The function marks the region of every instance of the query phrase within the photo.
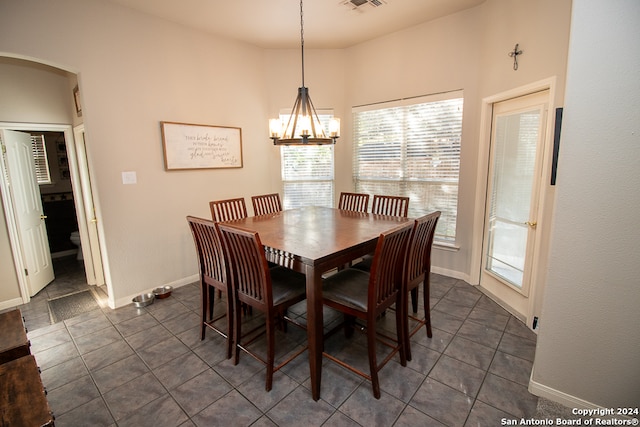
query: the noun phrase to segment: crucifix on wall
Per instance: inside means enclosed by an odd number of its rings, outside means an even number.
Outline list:
[[[522,54],[523,54],[523,51],[522,50],[518,50],[519,46],[519,44],[516,44],[513,51],[509,52],[509,54],[508,55],[513,58],[514,62],[513,68],[514,70],[518,70],[518,66],[517,57]]]

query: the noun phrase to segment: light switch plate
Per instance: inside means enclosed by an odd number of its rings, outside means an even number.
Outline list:
[[[135,171],[125,171],[127,172],[122,172],[122,180],[123,184],[136,184],[137,182],[137,176]]]

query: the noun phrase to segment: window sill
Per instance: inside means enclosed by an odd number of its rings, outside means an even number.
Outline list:
[[[441,250],[447,251],[456,252],[460,250],[460,246],[454,243],[438,242],[434,242],[433,244],[434,248]]]

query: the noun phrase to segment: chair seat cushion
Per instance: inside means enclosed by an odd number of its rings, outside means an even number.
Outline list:
[[[353,268],[349,268],[339,272],[323,281],[323,299],[331,301],[363,312],[367,311],[368,301],[369,273]]]
[[[273,305],[276,306],[288,301],[302,298],[303,300],[306,295],[306,284],[305,275],[283,267],[275,267],[270,269],[272,283],[273,301]]]

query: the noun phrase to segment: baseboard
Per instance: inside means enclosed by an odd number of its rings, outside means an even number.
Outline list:
[[[77,255],[78,250],[76,249],[71,249],[69,250],[61,251],[53,253],[51,253],[51,257],[52,259],[64,257],[74,255],[74,256]]]
[[[560,404],[568,408],[591,409],[600,409],[600,406],[576,397],[539,383],[531,379],[530,379],[528,388],[529,392],[539,397],[542,397]]]
[[[15,299],[0,302],[0,310],[3,310],[13,308],[23,304],[24,303],[21,297],[18,298],[13,298]]]
[[[171,286],[174,288],[178,288],[198,281],[200,275],[196,274],[172,282],[163,284],[137,293],[126,296],[115,301],[115,307],[110,308],[119,308],[126,305],[131,304],[133,298],[140,294],[151,292],[157,287],[166,286]]]
[[[470,283],[470,276],[461,272],[442,268],[433,266],[431,268],[431,272],[437,274],[461,280],[463,280],[468,283]]]

